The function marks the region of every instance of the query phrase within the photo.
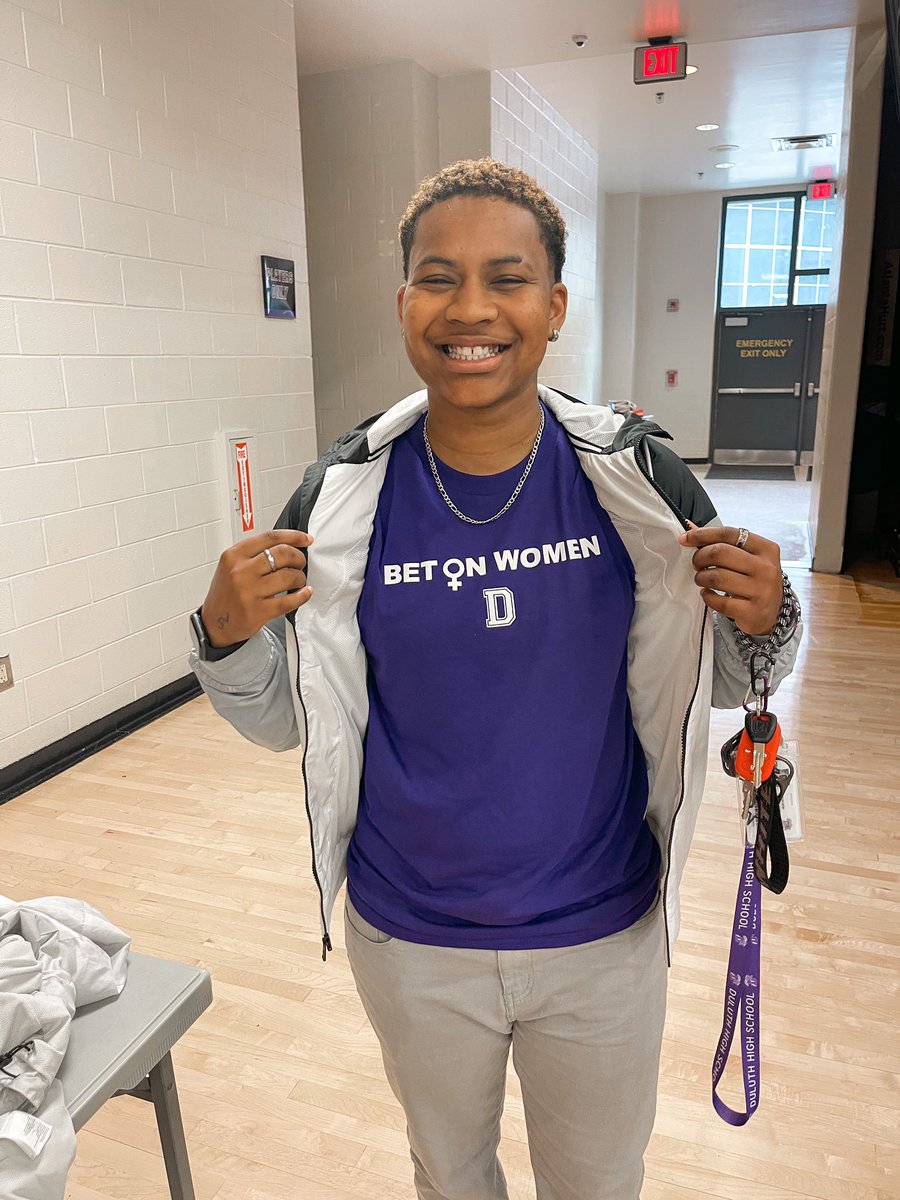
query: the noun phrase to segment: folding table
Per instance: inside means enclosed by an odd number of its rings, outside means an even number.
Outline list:
[[[119,996],[78,1008],[73,1020],[69,1045],[59,1076],[76,1132],[111,1098],[122,1093],[153,1101],[172,1200],[195,1199],[170,1049],[212,1002],[211,980],[207,970],[131,952],[127,984]]]

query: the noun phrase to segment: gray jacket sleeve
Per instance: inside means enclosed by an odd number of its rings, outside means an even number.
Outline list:
[[[714,649],[712,706],[721,709],[739,708],[745,700],[750,682],[749,662],[743,659],[733,622],[720,614],[714,612]],[[776,655],[769,681],[769,692],[774,692],[782,680],[792,672],[802,633],[802,624],[798,624],[794,634]],[[717,515],[706,523],[714,526],[721,523]],[[761,646],[767,641],[763,636],[752,638]]]
[[[216,711],[249,741],[274,751],[290,750],[301,745],[293,699],[293,682],[290,678],[286,648],[286,618],[278,617],[271,621],[237,650],[219,661],[202,662],[194,649],[190,654],[188,663]],[[276,521],[274,528],[307,529],[311,501],[308,481],[320,478],[318,463],[304,473],[303,480]]]
[[[714,613],[715,626],[712,701],[713,707],[724,709],[738,708],[743,703],[750,683],[749,664],[743,661],[733,625],[729,619]],[[802,625],[798,625],[793,635],[776,657],[769,683],[769,692],[773,692],[784,678],[792,672],[802,632]],[[760,637],[755,639],[761,646],[767,640]]]
[[[249,741],[274,751],[285,751],[299,746],[300,740],[292,698],[292,684],[289,675],[285,643],[285,618],[279,617],[227,657],[216,662],[201,662],[195,650],[191,651],[188,662],[215,710]]]

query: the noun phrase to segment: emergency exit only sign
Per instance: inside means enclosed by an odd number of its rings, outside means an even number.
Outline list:
[[[634,84],[657,83],[686,79],[687,71],[687,42],[667,42],[636,47],[634,54]]]

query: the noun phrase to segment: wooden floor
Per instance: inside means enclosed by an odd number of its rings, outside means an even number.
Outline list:
[[[199,1200],[413,1200],[402,1114],[384,1081],[377,1046],[355,995],[336,921],[336,950],[322,965],[315,894],[309,871],[309,842],[295,753],[274,756],[239,740],[201,698],[0,809],[5,854],[3,892],[20,899],[62,892],[88,900],[133,935],[136,950],[205,965],[213,975],[216,1003],[179,1043],[174,1057]],[[808,619],[799,669],[773,703],[789,735],[800,739],[807,838],[794,849],[790,887],[780,900],[764,893],[761,1108],[742,1131],[725,1126],[709,1106],[709,1064],[720,1025],[725,963],[740,859],[732,784],[718,770],[717,746],[737,728],[735,714],[714,714],[709,787],[684,885],[684,925],[671,982],[657,1124],[648,1155],[644,1200],[745,1199],[886,1200],[900,1196],[900,1039],[898,1033],[900,710],[900,589],[896,582],[796,574],[795,579]],[[168,1196],[151,1107],[127,1098],[109,1102],[82,1133],[67,1195],[72,1200],[163,1200]],[[514,1200],[532,1197],[521,1102],[511,1075],[502,1149]]]

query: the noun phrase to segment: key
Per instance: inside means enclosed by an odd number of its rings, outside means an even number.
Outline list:
[[[755,843],[759,809],[759,793],[751,781],[742,780],[739,825],[741,845],[750,845]]]
[[[741,734],[734,760],[734,769],[737,776],[757,787],[769,777],[774,769],[777,753],[781,743],[781,731],[775,714],[768,712],[749,712],[746,717],[744,729]]]
[[[763,768],[765,763],[765,754],[766,750],[765,743],[759,742],[753,742],[752,768],[753,774],[753,785],[754,789],[758,789],[761,785]]]
[[[767,780],[774,769],[778,750],[781,743],[781,732],[776,715],[770,712],[749,712],[745,720],[745,729],[752,745],[751,769],[754,788],[759,788],[763,781]]]
[[[741,814],[742,830],[746,825],[749,817],[751,806],[755,793],[755,787],[750,781],[743,781],[742,789],[743,795]]]

